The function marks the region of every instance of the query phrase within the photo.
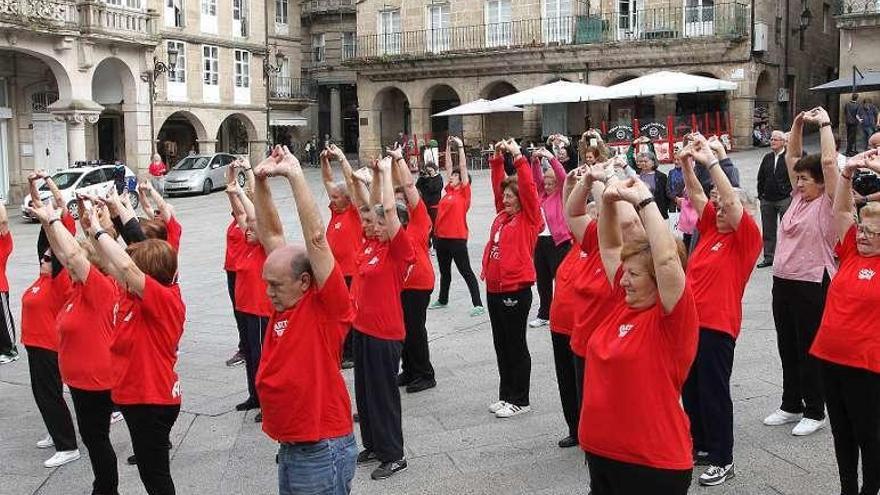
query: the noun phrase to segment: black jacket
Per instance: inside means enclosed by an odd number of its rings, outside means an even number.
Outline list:
[[[759,200],[778,201],[786,198],[790,196],[792,191],[792,187],[785,161],[786,154],[783,152],[779,159],[779,166],[775,168],[775,154],[772,151],[763,157],[759,170],[757,180],[757,189]]]
[[[658,170],[654,172],[655,187],[653,193],[655,201],[664,219],[668,218],[670,202],[667,196],[667,188],[668,180],[667,175]]]
[[[421,195],[427,207],[431,207],[437,205],[440,201],[444,185],[441,173],[432,177],[423,175],[418,178],[416,182],[416,187]]]

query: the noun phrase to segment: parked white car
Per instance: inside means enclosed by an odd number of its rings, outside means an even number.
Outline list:
[[[65,169],[57,172],[51,176],[60,191],[64,202],[64,206],[74,218],[78,217],[76,194],[80,193],[104,196],[115,184],[114,165],[104,165],[102,166],[91,166]],[[136,191],[137,177],[126,165],[125,170],[125,184],[132,206],[137,208],[139,203]],[[37,220],[30,211],[32,204],[30,193],[23,198],[21,208],[21,214],[24,219],[31,221]],[[45,202],[51,198],[51,193],[46,183],[43,180],[38,189],[41,201]]]

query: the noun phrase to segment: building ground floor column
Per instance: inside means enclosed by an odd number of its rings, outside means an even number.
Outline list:
[[[338,86],[332,86],[329,91],[330,99],[330,134],[333,141],[338,143],[342,142],[342,107],[340,89]]]

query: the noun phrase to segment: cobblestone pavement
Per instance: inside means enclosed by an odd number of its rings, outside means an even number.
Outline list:
[[[376,494],[484,494],[507,493],[552,494],[587,493],[588,475],[579,449],[560,449],[555,445],[565,430],[557,393],[548,328],[528,330],[533,363],[531,393],[532,413],[502,421],[487,414],[486,406],[497,397],[497,372],[487,316],[468,317],[469,301],[463,281],[455,274],[450,308],[429,313],[428,327],[433,361],[437,374],[438,388],[414,395],[403,394],[403,423],[409,470],[384,482],[371,481],[368,469],[358,469],[353,492]],[[227,368],[223,362],[232,354],[237,342],[222,266],[225,227],[229,219],[225,194],[173,199],[184,231],[181,253],[181,284],[189,312],[178,365],[184,395],[183,410],[172,432],[173,452],[172,470],[179,494],[277,494],[274,455],[276,448],[253,421],[254,413],[235,412],[233,406],[246,396],[244,368]],[[786,427],[768,428],[760,420],[779,405],[781,378],[770,305],[770,272],[766,269],[754,273],[745,297],[743,331],[739,339],[732,382],[734,400],[737,477],[718,488],[693,487],[692,493],[733,494],[827,494],[839,492],[830,431],[826,429],[808,438],[794,438]],[[91,474],[87,458],[51,471],[41,467],[48,454],[33,445],[46,434],[30,391],[26,358],[0,368],[0,494],[90,494]],[[18,322],[21,291],[36,277],[35,239],[38,227],[12,219],[16,248],[9,265],[13,310]],[[469,217],[472,235],[469,245],[472,265],[477,269],[493,213],[487,171],[474,172],[474,201]],[[124,421],[112,426],[112,438],[120,463],[120,494],[144,494],[135,468],[123,463],[132,450]],[[299,238],[291,195],[284,183],[273,184],[289,239]],[[754,192],[755,176],[763,149],[734,154],[746,188]],[[306,171],[321,205],[328,203],[317,169]],[[351,384],[352,373],[345,371],[346,380]]]

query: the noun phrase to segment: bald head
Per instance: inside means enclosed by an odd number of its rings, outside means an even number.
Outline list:
[[[868,148],[873,149],[880,149],[880,132],[876,132],[869,138],[868,143]]]
[[[293,244],[287,244],[272,251],[266,259],[263,269],[263,278],[267,285],[267,293],[276,311],[283,311],[295,305],[302,297],[312,284],[313,276],[310,263],[306,249],[303,245]]]

